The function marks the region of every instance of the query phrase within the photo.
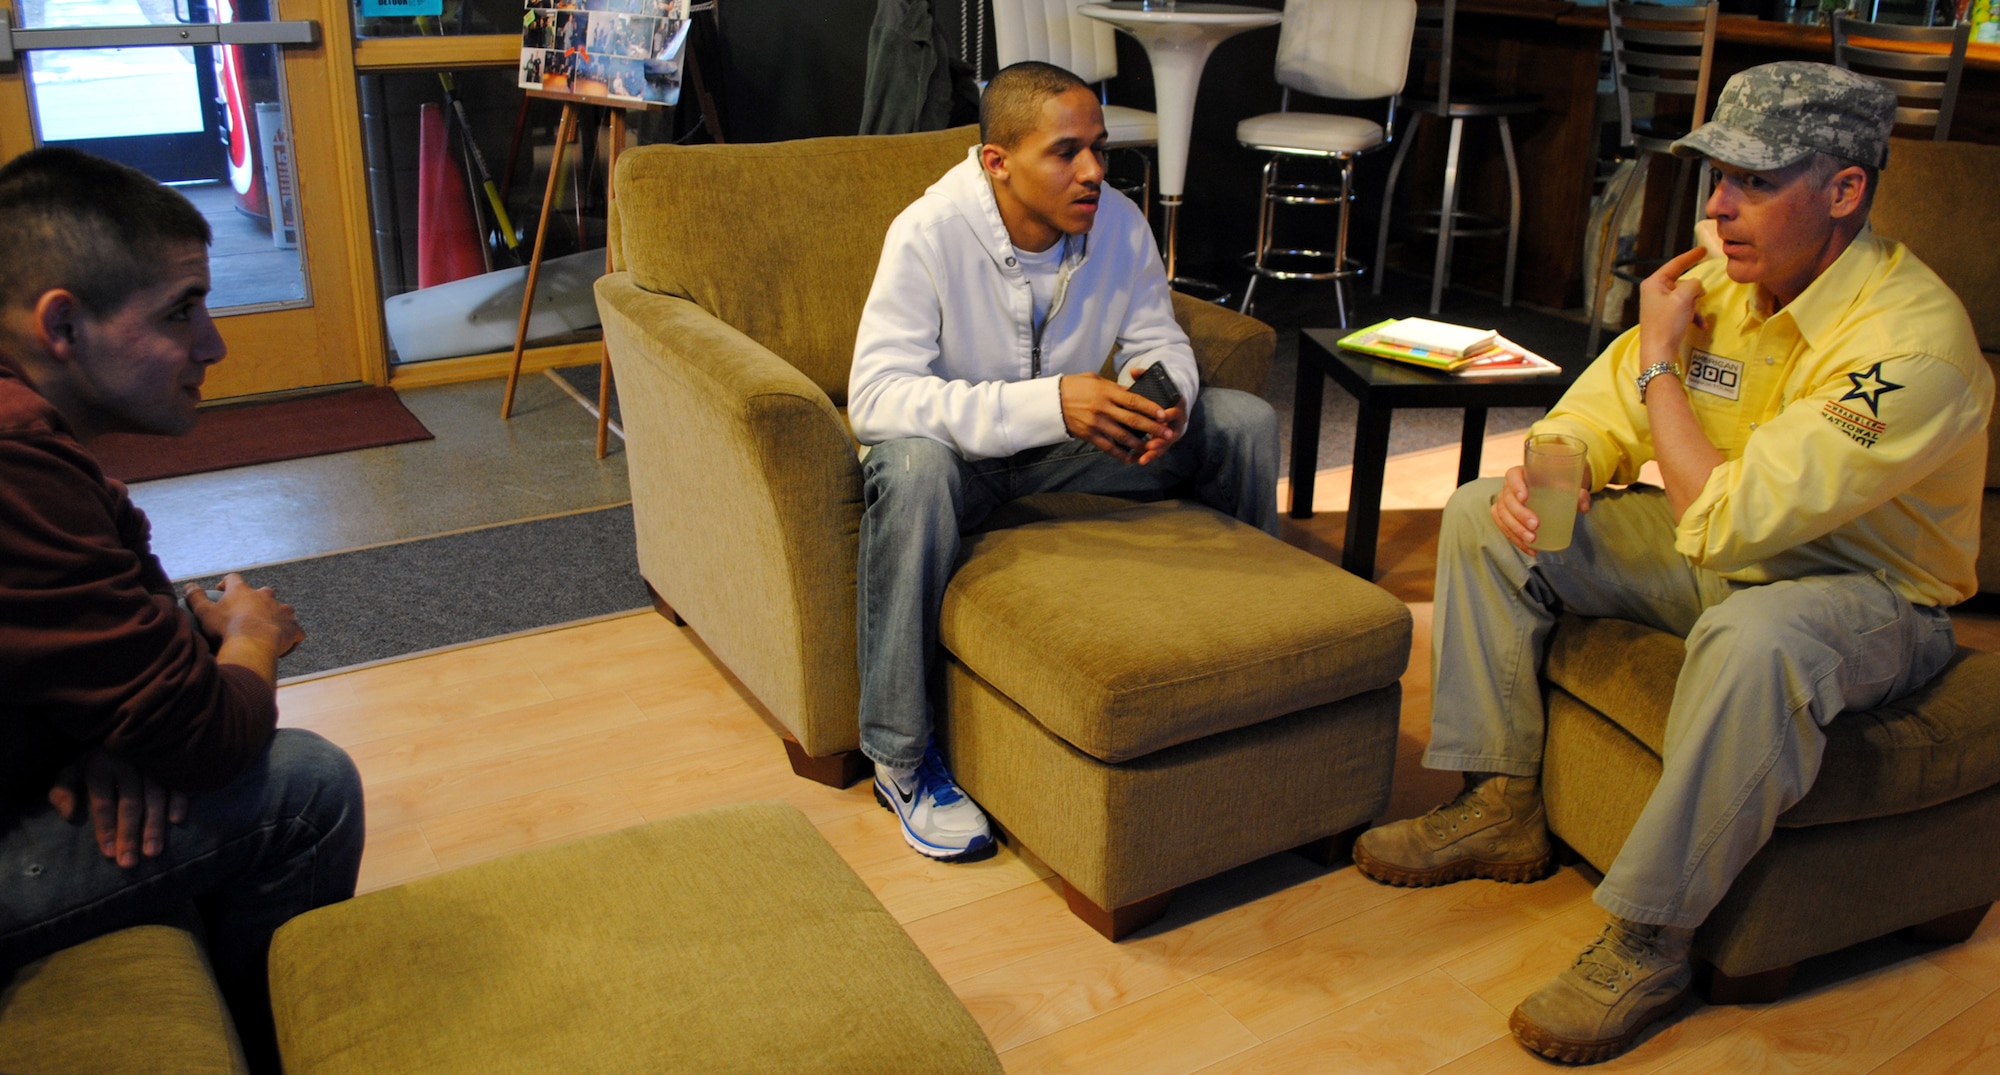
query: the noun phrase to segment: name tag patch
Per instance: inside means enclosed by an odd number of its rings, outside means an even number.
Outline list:
[[[1729,359],[1703,350],[1695,349],[1691,353],[1685,381],[1687,387],[1734,401],[1739,400],[1743,367],[1742,361]]]

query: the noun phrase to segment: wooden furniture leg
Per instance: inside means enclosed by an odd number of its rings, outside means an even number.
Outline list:
[[[677,627],[683,627],[687,626],[686,622],[648,581],[646,588],[654,608],[656,612]]]
[[[542,264],[549,218],[556,196],[561,166],[568,142],[576,127],[579,107],[574,103],[565,103],[560,117],[547,185],[537,228],[535,242],[528,266],[528,272],[510,370],[503,397],[502,420],[510,419],[518,382],[540,269]]]
[[[1697,958],[1695,972],[1695,988],[1708,1003],[1716,1005],[1759,1004],[1774,1002],[1782,997],[1797,969],[1797,964],[1792,964],[1741,977],[1730,975]]]
[[[1977,930],[1992,905],[1988,904],[1953,912],[1929,921],[1905,928],[1897,934],[1908,942],[1959,943],[1970,939]]]
[[[1064,879],[1062,885],[1064,897],[1071,912],[1109,940],[1117,941],[1162,918],[1170,906],[1174,890],[1170,890],[1115,909],[1107,910],[1100,907]]]
[[[1558,868],[1575,865],[1584,862],[1581,855],[1577,852],[1566,842],[1552,832],[1549,835],[1554,865]]]
[[[686,68],[689,81],[695,91],[704,123],[710,132],[711,139],[716,145],[725,144],[726,140],[719,122],[719,116],[714,100],[707,87],[697,58],[694,51],[691,36],[686,48]]]
[[[1696,987],[1710,1004],[1756,1004],[1773,1002],[1780,999],[1797,969],[1796,963],[1743,977],[1731,976],[1698,959],[1696,966]],[[1991,904],[1964,909],[1898,931],[1898,936],[1912,942],[1955,943],[1967,940],[1975,933]]]
[[[1368,822],[1347,830],[1321,838],[1293,848],[1291,853],[1301,856],[1322,867],[1331,868],[1351,861],[1353,844],[1371,826]]]
[[[790,765],[795,775],[838,789],[851,786],[872,770],[872,764],[858,749],[822,756],[811,756],[795,738],[785,735],[783,741]]]

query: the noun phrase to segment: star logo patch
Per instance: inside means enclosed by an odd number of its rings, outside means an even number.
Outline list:
[[[1860,400],[1869,407],[1872,415],[1879,418],[1879,400],[1883,394],[1906,387],[1888,381],[1882,377],[1881,370],[1883,363],[1879,361],[1865,372],[1847,374],[1854,387],[1850,392],[1840,398],[1841,401]]]

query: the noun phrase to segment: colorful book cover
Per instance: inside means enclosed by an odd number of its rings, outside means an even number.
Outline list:
[[[1392,318],[1356,331],[1338,341],[1338,345],[1345,349],[1418,367],[1468,377],[1519,376],[1560,372],[1558,365],[1502,336],[1496,336],[1493,346],[1472,356],[1458,357],[1437,354],[1384,340],[1379,335],[1381,329],[1396,323],[1398,319]]]
[[[1454,357],[1467,357],[1484,351],[1491,346],[1497,337],[1496,331],[1436,321],[1418,317],[1409,317],[1377,329],[1378,337],[1385,342]]]
[[[1561,372],[1561,367],[1542,356],[1525,348],[1503,336],[1498,336],[1493,347],[1452,370],[1453,376],[1471,378],[1526,376]]]
[[[1466,358],[1436,354],[1424,349],[1410,347],[1383,339],[1380,334],[1383,329],[1395,325],[1400,319],[1390,318],[1354,332],[1338,341],[1338,345],[1342,348],[1421,367],[1448,372],[1470,360]]]

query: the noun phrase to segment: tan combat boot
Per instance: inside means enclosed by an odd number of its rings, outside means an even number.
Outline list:
[[[1514,1036],[1524,1047],[1543,1056],[1570,1063],[1598,1063],[1623,1053],[1646,1027],[1672,1014],[1688,996],[1692,975],[1689,944],[1694,930],[1637,923],[1613,917],[1597,940],[1583,950],[1571,967],[1521,1003],[1509,1022]]]
[[[1420,817],[1380,826],[1363,834],[1354,845],[1353,858],[1358,870],[1376,880],[1397,886],[1428,887],[1476,877],[1515,883],[1535,881],[1549,874],[1553,857],[1536,777],[1490,776],[1480,779],[1468,773],[1465,789],[1453,800]]]

